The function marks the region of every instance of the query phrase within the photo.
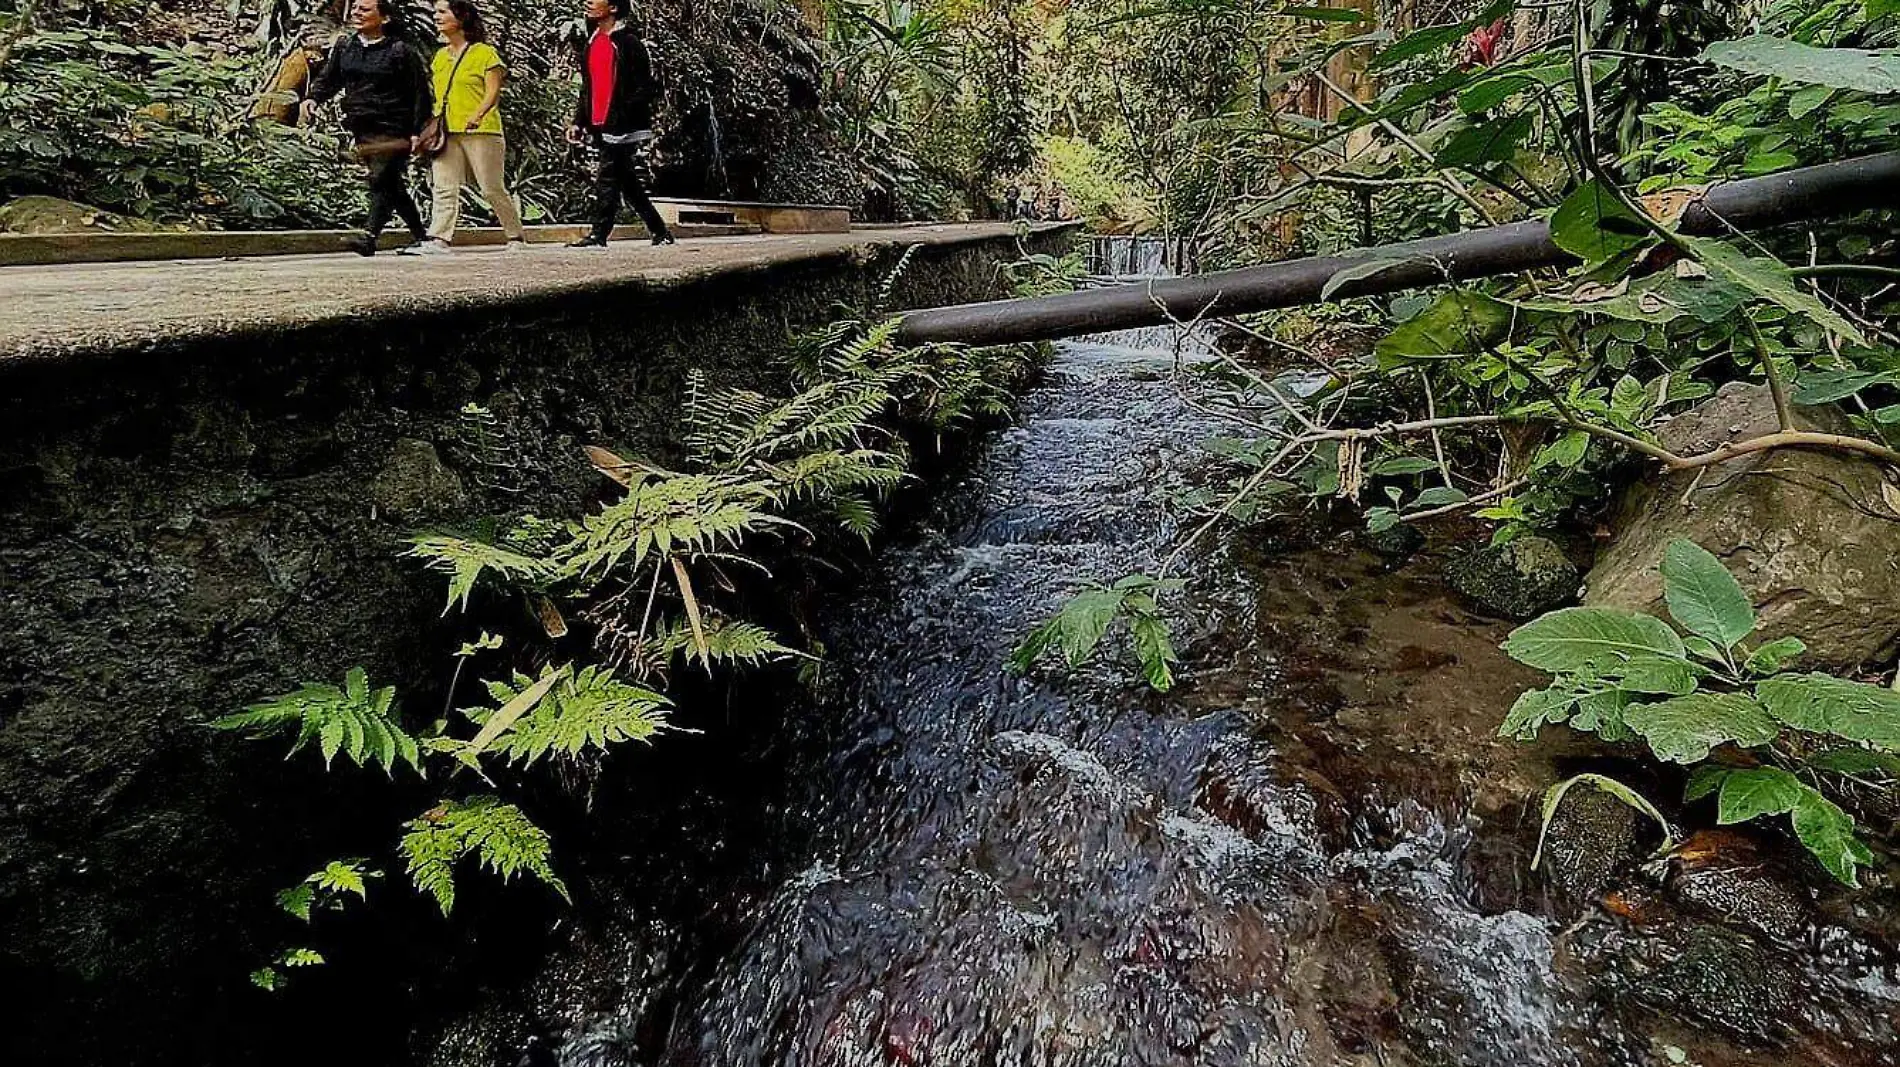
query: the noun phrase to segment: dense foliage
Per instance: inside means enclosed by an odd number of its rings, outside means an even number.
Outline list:
[[[1873,862],[1873,853],[1857,835],[1854,817],[1827,795],[1883,790],[1900,765],[1900,691],[1818,673],[1797,673],[1789,669],[1806,648],[1799,636],[1785,635],[1749,645],[1758,625],[1754,607],[1732,575],[1712,554],[1685,539],[1670,544],[1660,565],[1668,610],[1681,632],[1655,616],[1609,608],[1576,606],[1548,614],[1513,631],[1503,648],[1518,661],[1556,676],[1551,686],[1522,694],[1504,721],[1502,732],[1529,741],[1548,725],[1561,724],[1616,742],[1641,740],[1659,759],[1695,767],[1684,800],[1716,799],[1719,825],[1786,814],[1798,839],[1829,873],[1848,886],[1859,885],[1858,868]]]
[[[846,318],[801,339],[787,359],[792,395],[693,388],[685,404],[686,454],[680,469],[667,469],[590,446],[586,455],[610,488],[597,510],[562,522],[527,514],[498,516],[482,530],[420,532],[405,553],[447,580],[447,611],[466,617],[483,598],[529,598],[540,625],[531,632],[474,634],[447,673],[449,716],[424,727],[392,688],[374,688],[362,668],[351,669],[342,686],[313,683],[216,720],[212,726],[258,738],[292,735],[291,755],[313,746],[325,763],[420,777],[440,792],[438,801],[411,820],[385,860],[338,860],[279,896],[281,909],[302,922],[368,895],[367,882],[382,877],[380,862],[400,863],[414,889],[451,913],[459,874],[471,865],[506,880],[528,876],[566,898],[549,835],[532,819],[534,783],[586,781],[613,750],[631,743],[651,744],[682,727],[668,686],[676,670],[729,671],[817,659],[750,615],[788,617],[801,561],[833,568],[874,536],[884,501],[910,476],[914,449],[937,447],[945,435],[1013,410],[1013,389],[1036,364],[1033,348],[902,347],[882,305],[868,318]],[[319,953],[299,945],[252,976],[261,987],[279,988],[293,968],[322,962]],[[1025,284],[1073,265],[1032,259],[1016,268]],[[473,670],[486,675],[472,701],[464,678]],[[574,652],[570,635],[592,645]]]
[[[1442,5],[1432,24],[1414,24],[1414,4],[1258,13],[1240,1],[1168,4],[1133,19],[1164,24],[1233,19],[1242,40],[1302,18],[1352,30],[1291,34],[1266,65],[1272,72],[1245,153],[1177,140],[1170,166],[1220,169],[1223,183],[1190,225],[1213,260],[1328,250],[1539,217],[1577,266],[1255,318],[1235,328],[1254,358],[1216,357],[1201,375],[1233,434],[1207,443],[1224,470],[1218,483],[1177,499],[1192,532],[1156,573],[1128,579],[1154,595],[1137,602],[1088,588],[1022,645],[1017,666],[1056,657],[1073,666],[1102,650],[1113,619],[1164,628],[1188,549],[1212,530],[1310,506],[1356,507],[1373,534],[1457,513],[1484,520],[1499,543],[1539,529],[1596,525],[1614,490],[1657,472],[1701,471],[1735,455],[1786,448],[1825,448],[1900,467],[1900,335],[1894,330],[1892,212],[1875,212],[1754,235],[1689,236],[1678,225],[1706,183],[1893,148],[1900,142],[1899,11],[1883,1],[1791,0],[1745,5],[1621,0],[1521,7],[1506,0]],[[1681,546],[1665,566],[1680,634],[1658,619],[1574,609],[1521,630],[1509,650],[1559,677],[1518,703],[1505,732],[1524,735],[1557,721],[1680,763],[1718,762],[1691,780],[1691,799],[1715,795],[1722,823],[1778,813],[1835,877],[1852,884],[1874,856],[1841,803],[1839,760],[1857,788],[1892,789],[1890,743],[1900,712],[1889,691],[1848,678],[1783,672],[1794,634],[1738,652],[1754,621],[1723,591],[1723,612],[1693,606],[1682,575],[1693,572],[1707,597],[1734,584],[1722,569]],[[1657,430],[1731,382],[1755,386],[1774,428],[1697,454],[1666,448]],[[1582,624],[1640,635],[1654,647],[1612,655],[1538,656],[1527,641]],[[1226,95],[1171,130],[1236,133],[1255,105]],[[1408,259],[1366,257],[1336,273],[1326,295],[1338,298]],[[1805,431],[1800,407],[1840,404],[1851,433]],[[1159,688],[1176,681],[1136,645],[1143,675]],[[1307,107],[1298,94],[1315,88],[1337,107]]]

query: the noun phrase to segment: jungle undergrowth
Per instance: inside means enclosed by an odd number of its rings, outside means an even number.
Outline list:
[[[1363,257],[1332,277],[1319,308],[1241,319],[1232,329],[1275,354],[1275,371],[1222,351],[1182,372],[1185,386],[1234,430],[1206,443],[1220,472],[1216,482],[1170,500],[1188,531],[1156,572],[1084,589],[1018,646],[1016,670],[1050,659],[1072,670],[1116,645],[1102,638],[1124,621],[1141,679],[1163,690],[1189,672],[1156,656],[1168,643],[1133,633],[1168,633],[1182,579],[1208,536],[1276,514],[1336,503],[1359,508],[1372,535],[1458,513],[1488,522],[1494,544],[1580,522],[1632,478],[1704,469],[1749,452],[1818,447],[1900,467],[1900,334],[1896,332],[1890,211],[1758,235],[1690,236],[1680,226],[1709,181],[1771,172],[1892,146],[1900,115],[1891,82],[1900,11],[1859,0],[1777,0],[1752,27],[1729,26],[1719,5],[1623,3],[1643,17],[1603,19],[1604,5],[1544,5],[1512,26],[1513,2],[1465,5],[1450,21],[1399,35],[1372,29],[1348,41],[1321,41],[1283,68],[1286,85],[1310,82],[1345,102],[1336,122],[1283,129],[1292,182],[1259,206],[1282,212],[1324,207],[1344,188],[1454,201],[1453,227],[1541,217],[1577,266],[1488,282],[1446,284],[1383,301],[1354,295],[1406,260]],[[1816,790],[1835,772],[1807,761],[1816,732],[1860,748],[1839,758],[1881,765],[1886,743],[1832,729],[1830,714],[1793,708],[1824,693],[1866,711],[1860,733],[1900,725],[1900,705],[1856,681],[1824,675],[1783,676],[1763,658],[1790,647],[1777,640],[1732,662],[1684,653],[1667,678],[1677,700],[1753,740],[1732,764],[1694,778],[1695,796],[1716,795],[1722,823],[1779,813],[1836,878],[1851,884],[1874,857],[1843,810]],[[1693,455],[1666,448],[1656,430],[1730,382],[1757,383],[1775,407],[1774,430]],[[1615,686],[1535,697],[1609,740],[1636,741],[1643,733],[1606,711]],[[1284,325],[1297,317],[1307,327],[1382,322],[1384,335],[1368,350],[1320,351]],[[1340,87],[1334,59],[1357,48],[1383,87],[1364,99]],[[1852,433],[1822,433],[1802,427],[1800,407],[1840,405]],[[1684,749],[1650,744],[1656,757],[1675,762]]]
[[[448,705],[430,723],[356,666],[339,685],[311,683],[210,723],[257,739],[291,735],[290,757],[310,749],[338,774],[372,770],[434,784],[439,800],[403,824],[393,848],[326,862],[277,896],[278,909],[300,924],[368,902],[388,870],[397,870],[447,918],[456,904],[458,880],[474,867],[506,881],[529,879],[570,901],[550,837],[531,815],[543,781],[570,782],[580,803],[609,753],[692,729],[668,685],[679,671],[722,672],[817,664],[818,652],[748,617],[749,609],[785,602],[796,590],[785,571],[833,570],[871,546],[890,495],[910,478],[916,454],[1014,413],[1016,391],[1043,358],[1038,347],[903,346],[889,308],[896,281],[912,260],[913,245],[878,292],[870,308],[796,338],[784,362],[794,390],[788,397],[741,389],[709,390],[695,374],[683,403],[684,462],[675,470],[590,445],[585,455],[611,489],[597,510],[569,521],[518,513],[483,523],[481,530],[422,531],[410,537],[404,554],[446,579],[445,614],[467,618],[474,600],[515,598],[535,624],[525,631],[471,634],[448,667]],[[325,962],[307,937],[275,954],[251,976],[260,988],[281,989],[296,970]],[[1018,287],[1045,286],[1073,263],[1039,256],[1005,270]],[[586,650],[560,648],[570,634],[589,645]]]

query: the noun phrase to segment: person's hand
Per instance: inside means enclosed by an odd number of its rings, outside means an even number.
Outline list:
[[[415,154],[419,153],[421,145],[421,137],[418,135],[409,137],[409,150],[411,154]]]
[[[483,120],[483,116],[477,116],[469,119],[465,124],[465,132],[476,132],[479,128]]]
[[[565,138],[568,143],[575,145],[583,144],[585,140],[585,134],[582,128],[578,125],[570,125],[565,132]]]
[[[299,112],[301,124],[306,125],[313,123],[318,107],[317,101],[310,99],[304,99],[299,106]]]

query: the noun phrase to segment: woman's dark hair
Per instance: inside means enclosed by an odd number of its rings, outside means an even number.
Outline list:
[[[621,20],[631,20],[632,14],[631,0],[609,0],[609,6],[616,17]]]
[[[470,43],[481,43],[487,40],[485,24],[477,7],[471,0],[447,0],[447,6],[461,27],[466,40]]]
[[[408,29],[408,18],[400,0],[377,0],[377,8],[385,20],[384,34],[396,38],[406,38]]]

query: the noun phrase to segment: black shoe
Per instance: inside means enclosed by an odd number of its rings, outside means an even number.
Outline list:
[[[572,248],[606,248],[608,243],[607,238],[595,234],[591,234],[576,241],[570,243],[565,247]]]
[[[347,250],[364,257],[373,256],[377,250],[378,239],[374,236],[366,233],[356,235],[346,238],[343,242],[343,247]]]
[[[668,231],[663,229],[653,235],[650,243],[654,246],[672,245],[676,244],[676,238]]]

